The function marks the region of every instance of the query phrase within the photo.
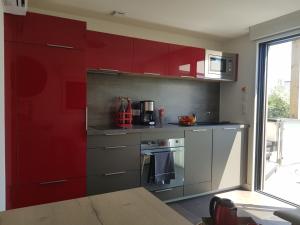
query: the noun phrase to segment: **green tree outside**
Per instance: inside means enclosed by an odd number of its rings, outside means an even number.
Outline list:
[[[273,88],[268,98],[268,118],[273,118],[271,119],[280,118],[289,118],[290,112],[290,106],[288,98],[284,91],[284,86],[280,85],[277,85],[277,86]]]

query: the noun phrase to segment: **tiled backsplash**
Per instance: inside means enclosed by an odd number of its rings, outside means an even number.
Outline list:
[[[115,98],[119,96],[128,96],[132,101],[149,100],[154,100],[156,110],[162,107],[165,109],[165,117],[164,122],[177,122],[177,117],[180,115],[195,113],[199,121],[213,121],[219,119],[219,101],[220,87],[219,83],[202,82],[191,80],[167,79],[162,79],[146,77],[136,76],[119,75],[88,73],[88,88],[87,86],[88,93],[87,97],[88,107],[88,126],[110,126],[113,124],[112,119],[112,115],[114,111]]]

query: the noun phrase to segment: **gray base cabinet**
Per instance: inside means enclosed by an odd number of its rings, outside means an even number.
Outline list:
[[[111,174],[107,174],[88,176],[87,179],[87,191],[88,195],[92,195],[110,192],[128,189],[138,187],[140,186],[140,175],[139,171],[122,171],[124,172],[118,174],[116,173],[112,175]]]
[[[211,191],[211,181],[207,181],[209,182],[195,183],[197,184],[185,185],[184,188],[184,195],[187,196],[195,195],[208,192]]]
[[[245,181],[245,172],[246,164],[245,166],[246,158],[245,160],[246,140],[246,129],[237,128],[233,127],[222,127],[213,129],[213,151],[212,174],[212,190],[217,190],[229,188],[238,186],[242,185]]]
[[[197,128],[199,129],[189,130],[185,131],[185,171],[184,194],[185,196],[203,193],[206,192],[211,191],[211,176],[212,154],[212,129],[208,128]]]
[[[88,136],[87,163],[87,194],[90,195],[98,194],[132,188],[140,186],[140,134],[112,133],[108,133],[108,134]]]
[[[180,187],[176,187],[168,189],[156,191],[151,193],[153,194],[160,199],[160,200],[165,201],[169,200],[183,197],[183,188],[182,186]]]

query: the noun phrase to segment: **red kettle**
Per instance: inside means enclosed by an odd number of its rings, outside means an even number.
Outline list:
[[[214,223],[212,224],[217,225],[236,225],[238,224],[237,219],[237,209],[234,204],[230,199],[221,198],[217,197],[213,197],[210,202],[209,211],[210,209],[210,214],[212,218]]]

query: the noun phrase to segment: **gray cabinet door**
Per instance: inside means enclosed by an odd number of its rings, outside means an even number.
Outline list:
[[[185,131],[185,187],[189,187],[189,190],[195,190],[193,191],[189,191],[188,195],[194,194],[198,194],[202,192],[211,191],[210,185],[206,185],[205,190],[196,188],[201,183],[206,182],[211,183],[211,175],[212,153],[212,129],[208,128],[200,128],[193,130]],[[195,188],[194,188],[190,185],[195,185]]]
[[[213,135],[213,152],[212,175],[212,189],[216,190],[234,187],[241,185],[244,181],[245,148],[244,144],[245,140],[244,134],[244,130],[239,128],[232,127],[214,128]]]
[[[172,199],[180,198],[183,197],[183,188],[181,185],[180,187],[176,187],[168,189],[160,190],[152,192],[151,193],[153,194],[160,199],[160,200],[165,201]]]

